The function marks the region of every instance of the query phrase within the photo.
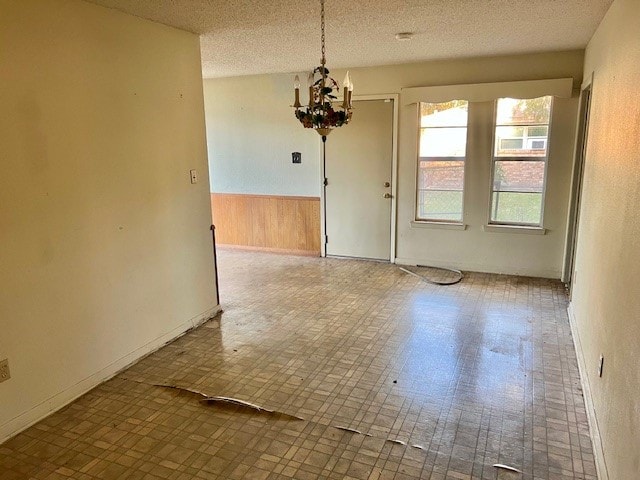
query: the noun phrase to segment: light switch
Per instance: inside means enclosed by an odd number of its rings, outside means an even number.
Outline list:
[[[191,171],[190,169],[190,174],[191,184],[196,184],[198,180],[197,174],[197,170],[193,169]]]

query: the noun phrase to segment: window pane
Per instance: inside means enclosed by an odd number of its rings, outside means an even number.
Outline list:
[[[453,101],[441,103],[420,103],[421,127],[450,127],[455,126],[466,127],[468,114],[468,102],[460,100],[453,100]]]
[[[462,221],[462,191],[419,190],[418,195],[418,207],[417,218],[420,220]]]
[[[549,124],[552,99],[551,95],[532,99],[524,99],[502,98],[498,100],[497,106],[496,125],[516,125]]]
[[[494,166],[494,171],[493,190],[500,191],[542,193],[544,185],[544,179],[545,163],[541,161],[512,161],[496,160]]]
[[[418,188],[422,190],[457,190],[462,191],[464,182],[464,161],[437,161],[421,161],[419,165],[418,182]]]
[[[493,192],[491,216],[491,220],[495,222],[521,224],[539,225],[541,223],[542,201],[542,193],[524,193],[502,192]]]
[[[528,129],[528,136],[531,137],[547,137],[548,133],[548,126],[529,126]]]
[[[420,148],[419,157],[464,157],[466,154],[466,143],[467,131],[466,127],[453,127],[451,128],[422,128],[420,134]]]
[[[496,134],[495,157],[545,157],[547,154],[547,142],[548,138],[547,133],[548,126],[522,126],[518,127],[504,126],[498,126],[496,129]]]
[[[431,161],[420,161],[418,175],[418,207],[417,218],[423,220],[433,220],[462,221],[462,193],[464,182],[464,161],[429,160]]]

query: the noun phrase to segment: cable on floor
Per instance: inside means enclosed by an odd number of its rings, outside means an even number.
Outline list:
[[[453,285],[459,283],[464,277],[463,273],[458,270],[440,267],[436,267],[421,265],[416,265],[415,268],[421,268],[440,271],[444,272],[453,273],[455,277],[448,279],[435,279],[432,275],[430,279],[426,274],[430,272],[418,273],[403,267],[398,267],[401,271],[419,278],[428,283],[442,286]]]

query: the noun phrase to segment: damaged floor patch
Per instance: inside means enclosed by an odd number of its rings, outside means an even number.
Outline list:
[[[366,435],[364,436],[372,437],[372,435],[367,433],[364,433],[359,430],[343,426],[334,426],[334,428],[347,432],[357,434]]]
[[[497,480],[518,480],[522,478],[522,471],[514,467],[508,465],[502,464],[494,464],[493,467],[497,469]]]
[[[246,409],[251,412],[259,414],[265,414],[275,418],[290,420],[304,421],[303,418],[277,411],[268,409],[262,406],[243,400],[230,397],[220,396],[211,396],[197,390],[170,384],[153,384],[154,387],[169,389],[178,393],[178,395],[186,395],[196,398],[200,403],[225,407]],[[373,437],[372,435],[350,427],[337,425],[332,427],[348,433]],[[402,440],[394,438],[386,438],[386,442],[407,447],[408,443]],[[427,450],[424,446],[414,444],[410,447],[425,451]]]
[[[174,385],[156,384],[153,386],[173,390],[183,394],[187,394],[198,398],[200,403],[208,405],[214,405],[224,407],[230,407],[244,409],[255,413],[268,415],[275,418],[289,420],[305,421],[303,418],[288,414],[283,412],[272,410],[250,402],[230,397],[220,396],[210,396],[198,391]]]
[[[390,443],[393,443],[399,445],[406,446],[407,444],[406,442],[398,439],[394,439],[388,438],[386,441]]]

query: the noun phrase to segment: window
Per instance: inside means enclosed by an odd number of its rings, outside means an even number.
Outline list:
[[[490,215],[490,223],[495,224],[533,226],[542,226],[543,202],[545,186],[545,176],[548,153],[549,128],[552,104],[552,96],[529,99],[500,98],[496,104],[495,142],[493,157],[492,176],[492,189]]]
[[[443,103],[419,103],[419,142],[418,155],[416,220],[440,222],[461,223],[463,219],[463,201],[464,169],[466,153],[467,135],[468,101],[454,100]]]

